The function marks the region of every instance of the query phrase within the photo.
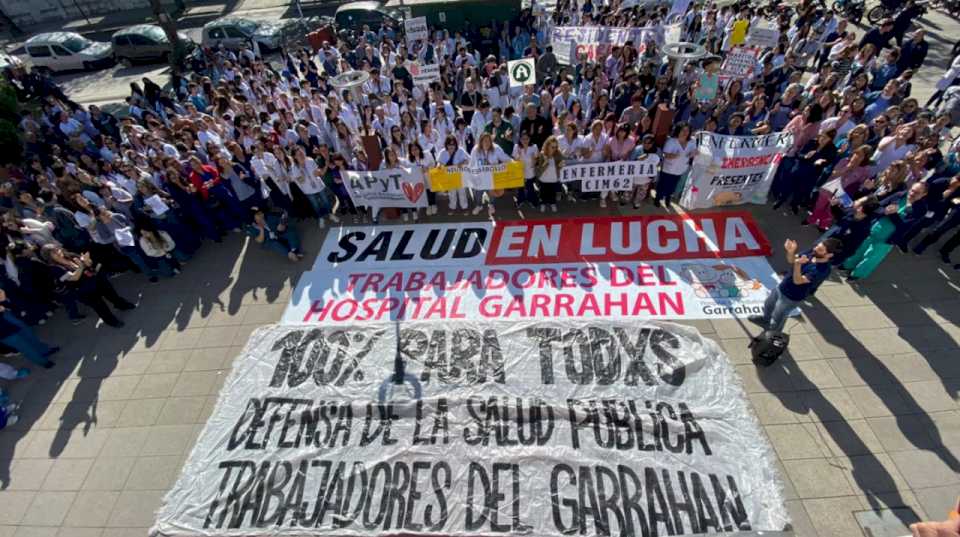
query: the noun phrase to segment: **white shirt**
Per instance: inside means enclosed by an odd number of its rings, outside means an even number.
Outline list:
[[[291,179],[297,182],[298,185],[304,194],[314,194],[324,190],[325,186],[321,178],[317,176],[318,166],[313,158],[307,157],[302,168],[299,164],[294,164],[290,171]]]
[[[534,160],[537,154],[537,148],[533,144],[525,148],[518,144],[514,146],[513,158],[522,162],[524,170],[524,179],[533,179],[535,176]]]
[[[681,146],[677,139],[670,137],[666,142],[663,149],[663,153],[674,153],[678,155],[673,158],[663,158],[662,163],[662,171],[674,175],[681,175],[687,172],[690,167],[690,161],[697,149],[696,144],[692,139],[688,140],[685,148]]]
[[[462,147],[458,147],[452,156],[452,165],[457,166],[465,163],[469,158],[469,157]],[[437,164],[440,166],[448,166],[451,161],[451,156],[447,149],[443,149],[437,157]]]
[[[474,166],[493,165],[508,162],[510,159],[505,153],[500,146],[493,144],[491,151],[483,151],[478,144],[474,149],[470,158],[470,165]]]
[[[576,148],[578,153],[585,148],[590,152],[583,158],[584,162],[600,162],[602,159],[602,151],[608,142],[608,137],[604,132],[597,138],[592,133],[581,136],[578,140]]]
[[[576,154],[577,145],[578,145],[579,138],[575,138],[569,141],[566,136],[558,137],[558,149],[562,156],[563,156],[567,159],[579,160],[579,155]]]

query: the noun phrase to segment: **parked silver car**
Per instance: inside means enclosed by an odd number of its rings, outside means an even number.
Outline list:
[[[226,49],[237,50],[244,45],[249,45],[255,40],[259,47],[265,50],[272,50],[279,49],[282,43],[282,24],[255,21],[240,17],[229,16],[221,18],[206,24],[202,30],[201,45],[206,48],[214,48],[222,44]]]
[[[120,30],[113,34],[111,39],[115,55],[118,61],[123,61],[130,63],[141,61],[167,61],[172,51],[172,45],[163,29],[158,25],[142,24]],[[188,51],[197,45],[184,32],[178,32],[178,37],[186,46]]]

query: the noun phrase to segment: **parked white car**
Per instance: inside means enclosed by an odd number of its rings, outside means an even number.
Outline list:
[[[114,64],[113,49],[111,43],[94,42],[76,33],[70,32],[53,32],[35,35],[25,42],[25,50],[30,63],[34,66],[52,71],[60,71],[76,69],[83,69],[88,70],[105,67]]]

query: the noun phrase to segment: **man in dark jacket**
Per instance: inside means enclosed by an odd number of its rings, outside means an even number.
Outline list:
[[[878,54],[881,49],[890,47],[890,41],[894,36],[894,23],[893,19],[888,18],[883,20],[878,28],[873,28],[864,35],[859,44],[858,48],[863,48],[864,45],[869,43],[874,45]]]
[[[924,62],[928,52],[929,44],[924,38],[924,30],[918,29],[912,35],[911,39],[903,44],[897,65],[899,73],[911,68],[915,72],[921,67]]]

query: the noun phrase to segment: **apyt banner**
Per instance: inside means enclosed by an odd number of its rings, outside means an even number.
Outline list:
[[[476,190],[500,190],[523,187],[524,183],[523,163],[519,161],[511,161],[503,164],[472,167],[451,166],[447,167],[438,167],[428,170],[430,189],[435,192],[443,192],[465,188],[470,188]]]
[[[695,137],[698,149],[679,203],[685,208],[694,209],[750,203],[764,204],[780,161],[793,142],[793,134],[785,132],[753,136],[728,136],[705,132],[698,132]]]
[[[401,168],[373,171],[344,171],[344,183],[351,198],[355,205],[369,207],[374,209],[389,208],[422,208],[427,206],[424,177],[420,169],[415,167]]]
[[[527,535],[535,536],[608,535],[646,537],[783,529],[789,520],[773,451],[751,410],[733,366],[718,345],[690,328],[664,323],[568,320],[512,322],[386,323],[331,328],[278,326],[261,328],[252,335],[226,381],[216,405],[172,490],[165,497],[150,535],[156,537],[426,536]]]

